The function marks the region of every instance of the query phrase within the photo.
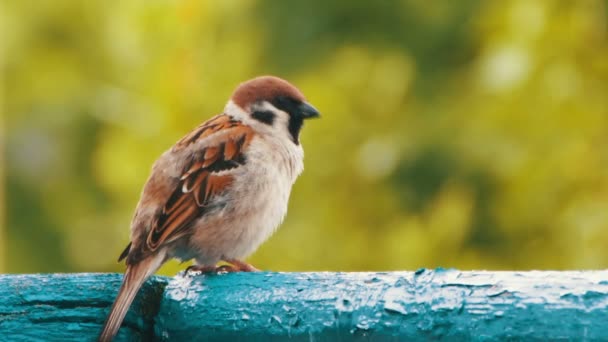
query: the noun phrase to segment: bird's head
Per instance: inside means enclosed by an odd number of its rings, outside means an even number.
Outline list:
[[[286,134],[295,144],[299,144],[299,135],[304,119],[320,117],[319,112],[305,100],[304,95],[294,86],[282,79],[272,76],[261,76],[242,83],[235,90],[226,108],[227,113],[263,132],[271,132],[275,134]]]

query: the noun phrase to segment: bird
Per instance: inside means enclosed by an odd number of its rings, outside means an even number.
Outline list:
[[[319,111],[308,102],[300,90],[286,80],[273,76],[259,76],[238,85],[221,113],[204,122],[179,140],[156,160],[144,186],[131,223],[130,241],[117,261],[125,260],[126,270],[119,290],[98,340],[103,342],[110,341],[115,337],[134,298],[145,280],[157,271],[162,264],[173,258],[183,261],[194,260],[194,264],[186,271],[217,272],[257,271],[255,267],[243,261],[274,233],[286,215],[292,186],[303,170],[303,150],[300,140],[300,132],[306,119],[320,117]],[[215,266],[221,262],[228,263],[223,266]]]

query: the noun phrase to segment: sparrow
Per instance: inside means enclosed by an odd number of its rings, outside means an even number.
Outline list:
[[[233,93],[222,114],[216,115],[193,130],[160,156],[153,165],[150,176],[144,186],[131,223],[130,242],[120,256],[118,261],[125,260],[126,268],[122,284],[98,341],[111,341],[118,331],[133,300],[144,281],[158,270],[161,265],[172,258],[184,261],[194,259],[195,263],[188,270],[207,272],[220,271],[256,271],[255,267],[243,261],[274,233],[286,215],[291,188],[303,169],[303,149],[300,142],[300,132],[306,119],[319,117],[319,113],[296,87],[284,80],[273,76],[261,76],[240,84]],[[220,260],[230,265],[216,267]]]

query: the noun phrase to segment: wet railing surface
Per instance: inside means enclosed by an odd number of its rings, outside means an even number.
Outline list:
[[[608,271],[522,272],[461,271],[440,269],[424,270],[413,272],[349,273],[316,272],[312,273],[272,273],[266,272],[211,275],[179,275],[173,278],[154,277],[146,282],[134,303],[117,337],[118,341],[235,341],[301,340],[324,341],[476,340],[481,341],[524,340],[608,340]],[[121,274],[34,274],[30,275],[0,275],[0,341],[77,341],[94,340],[101,328],[122,279]]]

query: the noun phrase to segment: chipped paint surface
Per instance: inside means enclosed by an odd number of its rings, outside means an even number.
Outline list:
[[[291,339],[297,341],[348,341],[353,340],[392,341],[442,340],[451,341],[568,340],[608,341],[608,271],[562,272],[492,272],[482,271],[464,272],[443,269],[429,270],[422,269],[414,272],[364,273],[249,273],[202,276],[153,277],[144,286],[134,303],[118,335],[117,341],[165,340],[170,341],[262,341]],[[73,341],[94,340],[99,332],[122,280],[122,274],[56,274],[52,275],[0,275],[0,341]]]
[[[260,273],[176,277],[167,286],[155,328],[157,335],[166,340],[230,340],[241,339],[266,341],[270,339],[281,340],[289,337],[299,340],[323,341],[346,340],[426,340],[431,339],[488,341],[510,339],[546,339],[608,340],[608,271],[568,272],[464,272],[442,269],[424,270],[413,272],[367,273]]]

